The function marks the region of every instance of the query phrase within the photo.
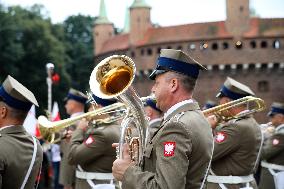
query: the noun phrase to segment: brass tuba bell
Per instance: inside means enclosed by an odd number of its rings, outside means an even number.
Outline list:
[[[148,120],[145,115],[144,110],[143,104],[141,100],[138,96],[133,87],[131,86],[135,77],[136,68],[134,63],[131,58],[124,55],[114,55],[104,59],[96,66],[91,74],[89,83],[92,93],[101,98],[106,99],[112,98],[116,98],[126,105],[127,111],[126,115],[122,122],[121,127],[122,126],[118,152],[119,154],[119,158],[123,158],[122,155],[122,151],[123,143],[128,143],[130,147],[131,154],[135,154],[136,157],[131,157],[134,161],[134,162],[140,166],[142,165],[142,154],[144,150],[145,144],[146,129],[148,125]],[[126,136],[131,125],[135,126],[138,132],[139,137],[137,138]],[[139,148],[137,149],[131,149],[131,145]],[[134,144],[129,144],[131,140]]]

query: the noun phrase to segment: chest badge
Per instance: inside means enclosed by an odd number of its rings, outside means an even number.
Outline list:
[[[91,136],[89,136],[84,142],[87,146],[95,142],[95,139]]]
[[[165,142],[163,143],[164,145],[164,156],[167,157],[174,156],[174,152],[176,145],[176,143],[174,142]]]
[[[227,137],[226,133],[224,132],[217,132],[217,134],[215,136],[215,141],[216,143],[220,143],[224,142]]]

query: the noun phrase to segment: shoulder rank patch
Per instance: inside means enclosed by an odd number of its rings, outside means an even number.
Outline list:
[[[170,142],[166,142],[162,143],[164,144],[164,156],[167,157],[174,156],[174,152],[176,145],[176,143],[174,142],[168,141]]]
[[[215,136],[215,141],[216,143],[220,143],[224,142],[227,137],[227,134],[224,132],[217,132]]]
[[[89,136],[84,142],[84,144],[88,146],[89,145],[95,142],[95,140],[93,136]]]
[[[278,145],[279,144],[279,140],[277,139],[273,139],[272,144],[274,145]]]

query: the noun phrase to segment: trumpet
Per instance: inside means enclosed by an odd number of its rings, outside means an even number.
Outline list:
[[[263,111],[265,108],[265,104],[263,100],[259,98],[251,96],[247,96],[242,98],[220,105],[214,107],[203,111],[204,115],[207,117],[208,115],[212,115],[216,116],[219,121],[228,121],[232,119],[239,119],[239,118],[247,116],[254,113]],[[228,111],[231,108],[239,106],[243,106],[241,105],[247,105],[248,109],[249,110],[245,111],[242,113],[235,116],[230,116],[224,115],[224,112]]]
[[[51,143],[54,143],[60,141],[61,139],[56,138],[56,133],[57,133],[61,130],[70,126],[74,124],[78,121],[84,118],[89,119],[91,119],[98,115],[106,114],[120,109],[125,108],[125,104],[120,102],[118,102],[111,105],[91,111],[77,116],[62,120],[53,122],[49,121],[47,117],[42,115],[38,117],[39,129],[41,134],[45,140]],[[94,120],[96,123],[101,124],[106,123],[110,123],[123,118],[123,113],[120,113],[116,116],[111,116],[110,118]],[[147,97],[142,97],[139,99],[143,102],[144,102],[149,99],[154,99],[154,96],[145,96]]]

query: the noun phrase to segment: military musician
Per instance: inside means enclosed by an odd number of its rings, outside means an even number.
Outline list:
[[[119,141],[120,131],[120,127],[116,116],[121,116],[116,114],[110,115],[107,113],[101,115],[95,116],[91,121],[84,120],[80,121],[79,125],[77,130],[72,133],[71,144],[71,149],[68,158],[70,164],[76,165],[76,188],[81,189],[92,189],[98,187],[106,189],[110,189],[115,188],[114,184],[114,179],[111,170],[113,161],[116,159],[116,149],[112,147],[112,143],[116,143]],[[93,94],[94,103],[90,106],[91,110],[95,110],[103,107],[108,106],[116,102],[115,100],[111,99],[102,99],[94,95]]]
[[[212,189],[219,188],[223,189],[230,188],[257,188],[253,175],[257,165],[260,152],[262,138],[261,131],[258,124],[252,116],[253,115],[239,116],[248,111],[246,103],[241,105],[233,107],[224,112],[223,115],[227,117],[232,117],[229,121],[225,122],[220,126],[216,127],[217,123],[218,122],[210,120],[213,129],[215,134],[215,143],[212,163],[210,173],[207,179],[207,188]],[[229,77],[228,76],[222,87],[217,95],[220,104],[228,103],[246,96],[253,96],[254,92],[247,86]]]
[[[78,122],[75,125],[69,126],[67,130],[65,130],[63,136],[64,140],[61,140],[60,148],[62,155],[60,166],[59,183],[63,185],[65,189],[71,189],[74,187],[75,183],[75,171],[76,167],[74,165],[70,165],[68,161],[68,155],[71,146],[70,139],[73,131],[76,130]],[[66,112],[71,116],[69,117],[74,117],[83,114],[86,101],[88,100],[88,97],[83,93],[75,89],[71,88],[70,89],[65,99],[66,103],[65,106]]]
[[[162,120],[162,111],[158,108],[157,108],[155,100],[151,99],[148,99],[144,104],[144,110],[146,115],[149,119],[149,127],[147,127],[146,136],[146,140],[147,142],[149,137],[150,138],[156,130],[160,127]]]
[[[32,105],[38,106],[38,103],[33,93],[12,77],[9,74],[0,88],[0,189],[30,189],[36,187],[36,180],[39,176],[41,164],[43,159],[43,154],[41,146],[38,140],[33,136],[27,133],[23,126],[23,123]]]
[[[271,109],[268,115],[270,118],[271,123],[274,128],[274,131],[269,138],[265,141],[264,146],[262,152],[261,173],[259,189],[264,189],[268,188],[273,189],[280,189],[284,187],[284,103],[274,102],[271,107]]]
[[[156,81],[151,91],[155,94],[157,102],[157,107],[164,112],[163,120],[161,125],[157,131],[153,133],[146,146],[144,157],[144,164],[142,168],[132,163],[126,147],[123,149],[124,158],[115,160],[113,167],[113,174],[115,178],[122,182],[122,188],[131,189],[164,188],[170,189],[191,188],[199,188],[202,186],[209,164],[212,155],[213,139],[210,126],[200,109],[198,103],[192,98],[193,92],[200,69],[204,69],[204,67],[182,51],[171,49],[162,49],[157,62],[157,67],[149,77]]]

